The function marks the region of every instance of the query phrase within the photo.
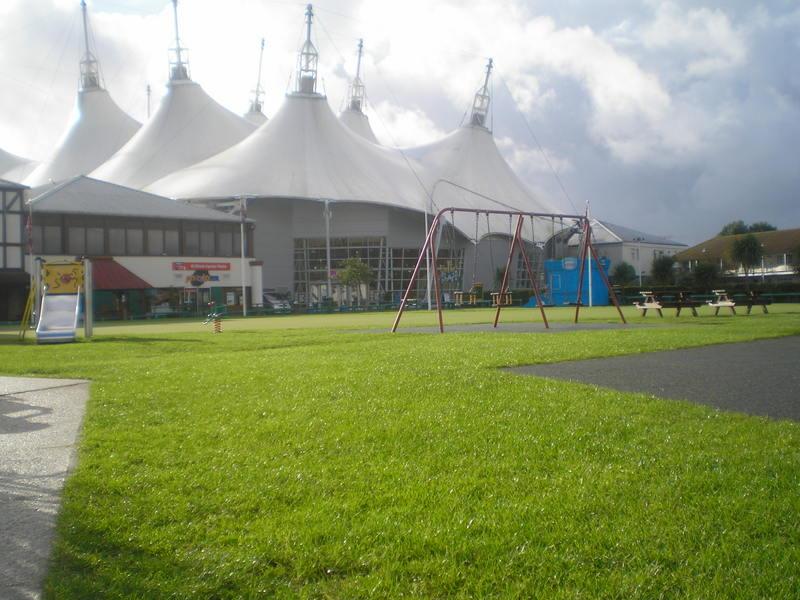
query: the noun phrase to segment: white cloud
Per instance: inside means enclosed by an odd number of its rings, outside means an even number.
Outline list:
[[[744,32],[733,27],[727,15],[718,9],[699,8],[683,11],[672,2],[663,2],[659,6],[655,20],[642,30],[641,39],[646,47],[658,49],[683,49],[689,53],[686,66],[686,73],[691,76],[705,76],[742,65],[747,57],[747,47]]]
[[[429,143],[444,136],[445,132],[438,128],[434,122],[420,109],[399,107],[389,102],[385,101],[371,107],[370,120],[377,137],[383,144],[401,147],[410,147]]]
[[[561,156],[553,150],[545,148],[541,150],[516,141],[509,137],[501,137],[496,140],[499,149],[514,171],[522,175],[544,175],[552,176],[554,171],[559,175],[573,170],[573,165],[567,157]]]

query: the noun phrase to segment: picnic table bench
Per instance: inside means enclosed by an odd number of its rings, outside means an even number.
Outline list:
[[[676,308],[676,317],[680,316],[681,310],[685,308],[690,309],[694,317],[698,316],[696,308],[702,304],[700,302],[691,298],[688,292],[684,291],[677,291],[674,296],[671,296],[671,299],[663,298],[659,298],[662,308]]]
[[[726,290],[711,290],[715,297],[714,301],[708,301],[709,306],[715,309],[714,314],[716,316],[718,315],[720,308],[729,308],[732,314],[736,316],[735,307],[734,309],[736,303],[730,298]]]
[[[747,308],[746,314],[751,314],[752,306],[761,306],[763,313],[768,314],[767,306],[772,304],[772,299],[761,295],[753,291],[751,291],[744,295],[744,303]]]
[[[657,311],[660,317],[663,317],[662,309],[663,307],[659,299],[653,291],[641,291],[640,293],[643,297],[643,302],[634,301],[633,305],[641,312],[643,317],[646,316],[648,310],[652,309]]]

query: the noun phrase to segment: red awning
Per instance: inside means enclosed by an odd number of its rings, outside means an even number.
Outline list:
[[[92,280],[94,290],[117,290],[148,289],[153,287],[136,275],[112,259],[92,259]]]

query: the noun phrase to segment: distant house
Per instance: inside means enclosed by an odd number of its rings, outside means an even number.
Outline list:
[[[794,275],[794,265],[798,259],[796,255],[800,246],[800,228],[752,233],[762,246],[763,260],[751,274],[757,277],[785,277]],[[744,269],[732,259],[733,243],[748,233],[739,235],[717,236],[678,253],[675,258],[685,268],[691,269],[702,261],[716,264],[724,274],[744,276]]]
[[[664,237],[647,233],[630,228],[594,219],[592,223],[593,241],[599,257],[610,259],[610,269],[622,261],[632,265],[638,275],[647,277],[654,259],[664,255],[674,255],[686,249],[687,245]],[[556,257],[577,256],[580,240],[576,230],[559,234],[562,238],[553,240],[555,247],[551,253]]]

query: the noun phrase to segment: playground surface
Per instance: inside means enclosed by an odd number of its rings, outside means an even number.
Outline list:
[[[492,310],[453,310],[445,313],[448,334],[390,335],[392,312],[225,319],[219,336],[198,321],[97,324],[92,341],[48,346],[0,338],[0,371],[12,375],[92,380],[76,468],[67,479],[43,595],[50,598],[447,597],[728,597],[797,597],[800,590],[800,500],[800,423],[721,411],[706,406],[542,377],[522,377],[505,371],[507,367],[635,355],[800,336],[800,305],[785,305],[767,315],[638,319],[626,308],[633,326],[619,327],[612,308],[582,310],[579,329],[568,324],[575,312],[558,308],[547,312],[560,335],[527,335],[524,328],[541,327],[535,310],[504,309],[499,332],[486,333]],[[417,311],[406,314],[400,328],[435,328],[436,313]],[[450,326],[479,326],[482,331],[450,331]]]
[[[629,392],[648,394],[658,397],[692,401],[725,410],[782,419],[800,420],[800,335],[782,338],[622,356],[516,367],[508,370],[513,373],[573,381]]]
[[[73,463],[76,441],[89,391],[87,381],[32,378],[0,377],[0,541],[0,598],[7,600],[38,598],[50,553],[62,487]]]

